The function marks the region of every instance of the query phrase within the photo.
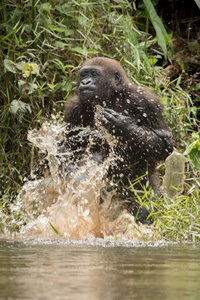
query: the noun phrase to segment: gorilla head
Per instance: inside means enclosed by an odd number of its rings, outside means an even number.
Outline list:
[[[96,104],[102,105],[106,107],[109,101],[111,100],[115,93],[119,93],[122,88],[124,84],[128,83],[128,80],[123,69],[120,64],[116,61],[106,58],[94,58],[84,63],[78,75],[77,80],[77,93],[81,102],[86,102],[93,106]]]

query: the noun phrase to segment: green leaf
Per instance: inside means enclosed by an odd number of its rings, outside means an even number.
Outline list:
[[[39,10],[40,13],[47,12],[49,15],[52,7],[51,4],[50,4],[46,2],[46,3],[41,4]]]
[[[34,93],[34,91],[38,89],[38,85],[34,83],[29,83],[28,88],[28,94],[30,94]]]
[[[17,69],[21,71],[22,71],[24,66],[26,63],[25,61],[20,61],[22,62],[18,62],[16,65]]]
[[[30,66],[33,71],[38,75],[39,73],[39,66],[35,63],[31,63]]]
[[[10,113],[15,115],[19,109],[24,109],[25,103],[19,100],[13,100],[10,107],[9,111]]]
[[[61,84],[61,90],[64,91],[70,91],[72,88],[72,84],[71,83],[67,81],[63,81]]]
[[[200,10],[200,0],[195,0],[196,3]]]
[[[200,83],[198,83],[195,87],[194,89],[196,90],[200,90]]]
[[[193,164],[196,171],[200,170],[200,139],[199,139],[195,141],[189,145],[186,149],[184,153],[184,155],[189,155],[190,158]]]
[[[22,71],[22,73],[25,73],[28,69],[29,71],[30,66],[30,65],[31,64],[27,63],[23,66]]]
[[[16,73],[16,68],[14,64],[11,60],[5,59],[4,60],[4,67],[9,71],[13,73]]]
[[[66,47],[66,43],[59,41],[55,41],[53,44],[53,45],[62,49],[65,49]]]
[[[31,113],[31,109],[30,105],[19,100],[13,100],[11,103],[9,110],[10,113],[14,115],[17,115],[15,114],[19,111],[18,110],[22,112],[24,112],[29,111],[27,112]]]
[[[88,51],[85,49],[87,48],[75,47],[71,49],[73,50],[72,51],[85,55]]]
[[[197,140],[193,142],[189,145],[188,146],[185,151],[184,154],[185,155],[189,154],[193,149],[193,148],[197,148],[198,147],[198,143],[200,148],[200,143],[199,145],[200,141],[198,140]]]
[[[51,222],[49,222],[49,223],[52,228],[56,233],[56,234],[60,234],[60,232],[53,226]]]
[[[27,63],[23,66],[22,70],[22,74],[23,73],[25,77],[29,77],[31,75],[29,74],[33,74],[36,73],[38,76],[39,72],[39,66],[35,63]]]
[[[81,26],[84,26],[88,23],[88,19],[86,17],[80,16],[76,18],[78,19],[78,21]]]
[[[150,58],[149,61],[151,66],[154,66],[158,61],[158,59],[156,58]]]
[[[36,117],[37,121],[39,119],[41,114],[42,114],[42,108],[37,115]]]
[[[151,1],[149,0],[143,0],[145,6],[149,17],[151,21],[156,32],[156,35],[158,42],[162,49],[164,54],[165,58],[167,58],[167,44],[170,44],[172,54],[173,52],[173,47],[170,36],[168,34],[161,20],[157,14],[155,9]]]
[[[148,57],[147,56],[140,45],[140,44],[135,33],[134,32],[130,27],[130,26],[126,21],[122,20],[122,24],[125,30],[128,39],[135,49],[136,50],[135,55],[136,55],[136,59],[138,67],[139,69],[140,59],[139,61],[139,56],[141,56],[149,69],[151,69],[151,68]]]

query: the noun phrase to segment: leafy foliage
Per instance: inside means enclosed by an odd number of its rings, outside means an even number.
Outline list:
[[[153,5],[150,0],[143,0],[148,16],[150,19],[156,32],[156,34],[158,42],[162,49],[166,60],[167,58],[167,47],[168,43],[170,45],[172,54],[173,54],[173,47],[172,42],[170,37],[167,33],[165,28],[161,20],[157,14]]]
[[[194,168],[197,172],[198,171],[200,170],[200,139],[198,134],[194,133],[193,134],[194,141],[190,144],[187,147],[184,154],[189,156],[194,166]]]

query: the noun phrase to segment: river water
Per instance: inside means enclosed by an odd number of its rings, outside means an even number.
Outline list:
[[[102,239],[87,240],[89,241],[49,240],[40,240],[29,242],[5,241],[0,241],[0,299],[57,299],[92,300],[145,299],[200,299],[200,245],[192,245],[153,243],[118,244],[113,242],[107,242]]]

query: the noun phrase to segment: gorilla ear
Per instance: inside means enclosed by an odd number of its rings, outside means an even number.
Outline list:
[[[116,85],[118,85],[120,83],[121,79],[121,77],[119,73],[117,72],[119,71],[116,71],[114,76]]]

